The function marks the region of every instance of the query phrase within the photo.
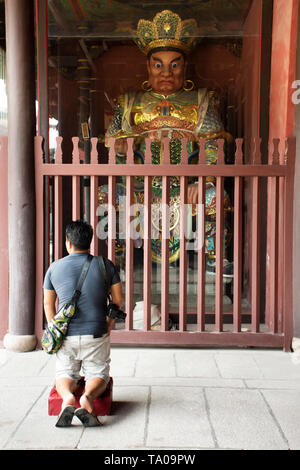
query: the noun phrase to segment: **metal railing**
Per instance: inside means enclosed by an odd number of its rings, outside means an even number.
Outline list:
[[[63,256],[64,239],[63,228],[63,182],[67,177],[73,181],[69,184],[70,212],[73,220],[82,218],[82,182],[84,178],[89,180],[89,200],[85,199],[84,204],[89,204],[90,222],[94,229],[92,254],[97,255],[99,251],[99,241],[97,237],[99,180],[105,178],[108,190],[108,207],[107,256],[115,263],[116,242],[115,233],[116,190],[118,178],[123,177],[126,181],[125,219],[126,223],[125,244],[125,309],[127,316],[124,327],[111,332],[112,343],[123,344],[187,345],[216,345],[282,347],[289,351],[293,332],[292,282],[293,186],[294,182],[295,138],[290,138],[283,142],[275,138],[269,146],[268,163],[262,163],[259,138],[254,139],[245,164],[244,139],[235,139],[234,164],[224,163],[224,140],[218,139],[218,159],[215,165],[206,165],[205,140],[199,141],[199,158],[197,164],[188,164],[185,141],[179,165],[170,164],[169,138],[163,139],[162,164],[152,164],[151,141],[147,139],[144,165],[134,163],[134,139],[128,139],[128,149],[125,163],[117,163],[112,138],[107,162],[98,154],[96,137],[91,139],[90,164],[80,161],[79,138],[73,136],[72,163],[66,163],[62,150],[62,137],[58,137],[54,163],[44,163],[42,146],[43,138],[39,136],[35,138],[37,221],[37,273],[36,314],[39,319],[39,329],[43,330],[42,313],[42,283],[45,269],[44,262],[44,221],[47,216],[43,202],[45,190],[49,191],[49,181],[52,181],[54,225],[54,260]],[[188,258],[184,217],[184,208],[187,203],[188,177],[196,177],[198,184],[198,205],[205,207],[205,187],[206,177],[214,177],[216,190],[216,231],[215,238],[216,252],[213,324],[207,321],[206,290],[205,245],[198,246],[194,275],[197,291],[194,311],[190,312],[187,307],[188,291]],[[162,177],[162,208],[167,207],[170,200],[169,185],[171,176],[180,179],[180,245],[178,290],[179,304],[176,329],[169,330],[169,319],[175,313],[170,311],[170,266],[169,261],[168,212],[162,209],[161,262],[159,280],[161,284],[160,297],[161,321],[160,329],[153,331],[151,327],[151,299],[152,283],[151,228],[152,177]],[[134,242],[131,231],[132,214],[130,208],[134,201],[134,177],[144,177],[143,245],[142,288],[141,297],[144,302],[144,330],[134,330]],[[233,274],[231,298],[232,306],[230,327],[224,321],[228,312],[224,311],[223,247],[224,225],[224,181],[231,180],[233,199],[233,224],[232,250]],[[247,280],[246,296],[249,308],[243,317],[243,286],[245,282],[245,271]],[[204,233],[205,216],[197,229]],[[247,315],[248,323],[243,327],[243,320]],[[191,312],[194,319],[191,327]]]

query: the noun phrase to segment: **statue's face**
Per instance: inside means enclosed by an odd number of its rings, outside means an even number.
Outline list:
[[[178,91],[183,87],[186,64],[184,57],[180,52],[172,51],[161,51],[152,53],[147,63],[147,67],[149,76],[148,80],[154,92],[165,95],[169,95]]]

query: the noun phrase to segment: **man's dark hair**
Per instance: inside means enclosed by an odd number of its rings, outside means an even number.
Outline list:
[[[93,229],[91,225],[84,221],[78,220],[77,221],[73,221],[66,226],[66,232],[65,230],[66,238],[79,250],[89,250],[93,235]]]

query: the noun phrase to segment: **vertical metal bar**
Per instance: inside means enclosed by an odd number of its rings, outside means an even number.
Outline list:
[[[169,311],[169,247],[170,227],[169,204],[169,190],[170,180],[169,176],[162,176],[162,234],[161,249],[162,253],[161,270],[161,331],[168,331]],[[163,164],[170,164],[169,138],[163,138]]]
[[[179,331],[186,331],[187,303],[187,262],[186,239],[186,235],[187,199],[187,177],[181,175],[180,180],[180,254],[179,277]],[[187,164],[187,140],[183,138],[182,145],[181,164]]]
[[[62,176],[55,175],[54,178],[54,259],[56,260],[62,257],[63,248],[62,219]],[[61,147],[62,141],[62,137],[56,137],[57,145],[55,155],[55,164],[62,164],[62,151]]]
[[[80,219],[80,176],[72,176],[72,220],[76,220]],[[79,137],[73,137],[72,139],[73,143],[72,164],[76,165],[80,164],[80,160],[78,144],[79,142]]]
[[[198,224],[197,231],[198,255],[198,278],[197,283],[198,287],[197,304],[197,331],[205,331],[205,255],[205,198],[206,178],[202,176],[198,176],[198,197],[197,220]],[[199,165],[206,165],[206,156],[205,149],[206,139],[199,139]]]
[[[252,179],[252,213],[251,256],[251,312],[252,332],[259,332],[260,326],[260,270],[259,243],[260,239],[259,237],[260,233],[259,228],[259,212],[260,196],[259,177],[255,175]],[[255,147],[253,150],[253,163],[257,164],[261,163],[260,156],[260,139],[255,139],[254,143]]]
[[[132,331],[133,325],[133,265],[134,251],[132,227],[132,212],[133,200],[134,180],[134,176],[126,176],[126,248],[125,271],[126,280],[125,295],[125,308],[127,315],[125,323],[125,328]],[[133,138],[127,139],[128,145],[127,160],[127,164],[134,164],[133,143]]]
[[[224,177],[219,175],[216,179],[216,269],[215,302],[216,327],[216,331],[220,332],[223,331],[223,254],[224,232]],[[224,165],[224,154],[223,150],[224,140],[222,139],[218,139],[218,165]]]
[[[98,246],[97,227],[98,215],[97,217],[98,197],[98,177],[94,175],[90,177],[90,223],[93,228],[94,232],[94,234],[91,245],[91,252],[94,256],[98,256]]]
[[[241,332],[241,307],[242,285],[242,177],[236,176],[234,183],[234,282],[233,291],[234,295],[233,306],[233,314],[234,332]],[[243,139],[236,139],[236,145],[235,164],[243,164],[243,156],[242,149]]]
[[[241,250],[242,242],[242,178],[238,176],[239,177],[235,177],[234,190],[234,288],[233,286],[234,294],[233,310],[234,328],[234,332],[241,332],[241,311],[242,277],[242,248]]]
[[[259,177],[254,176],[252,180],[252,224],[251,247],[252,247],[251,254],[251,306],[252,328],[253,332],[259,332],[259,222],[258,218],[259,210]]]
[[[277,324],[277,329],[278,333],[283,333],[283,301],[284,297],[283,292],[284,276],[282,270],[278,267],[283,265],[284,255],[284,195],[285,177],[279,177],[278,180],[278,253],[277,268],[278,278],[277,282],[278,286],[277,293],[277,313],[278,317]]]
[[[108,258],[115,264],[115,257],[116,235],[116,210],[115,206],[116,200],[116,177],[109,174],[108,179]]]
[[[149,176],[145,176],[144,183],[144,269],[143,290],[144,306],[144,330],[147,331],[151,329],[151,289],[152,267],[151,242],[151,213],[152,191],[152,178]],[[151,140],[146,138],[145,167],[145,173],[147,173],[147,165],[152,163],[151,160]]]
[[[269,212],[268,216],[270,231],[272,235],[270,239],[269,262],[269,304],[270,308],[269,313],[269,327],[272,333],[276,333],[278,330],[278,292],[279,288],[278,281],[278,233],[279,229],[278,224],[278,177],[269,177],[269,189],[268,196],[269,200],[268,205]],[[275,165],[279,164],[279,155],[277,146],[280,140],[276,138],[277,142],[274,142],[274,152],[271,160],[271,164]]]
[[[56,260],[62,257],[63,244],[62,231],[62,176],[57,176],[57,174],[54,178],[54,215],[55,213],[54,222],[54,259]]]
[[[291,348],[291,344],[293,336],[293,292],[292,288],[293,280],[293,229],[293,212],[294,190],[294,171],[296,151],[296,140],[294,137],[287,140],[287,155],[285,163],[288,165],[289,171],[288,175],[285,179],[284,194],[284,254],[283,258],[284,286],[284,348],[287,353]]]
[[[115,258],[116,236],[116,177],[109,174],[108,179],[108,258],[115,264]],[[109,140],[110,149],[109,152],[109,165],[116,165],[116,155],[114,147],[115,139],[111,138]]]
[[[277,249],[277,286],[276,293],[277,297],[276,301],[277,305],[277,319],[276,332],[281,333],[283,332],[283,302],[284,296],[283,291],[284,287],[284,274],[282,269],[278,267],[283,266],[284,254],[284,189],[285,179],[282,177],[278,177],[278,187],[277,206],[278,210],[277,227],[278,246]],[[280,139],[273,139],[274,145],[273,164],[284,164],[284,155],[281,155],[277,147],[277,144],[279,147]],[[282,142],[280,147],[284,147],[284,142]],[[286,149],[283,149],[282,154],[285,154]]]
[[[90,224],[93,226],[94,234],[91,246],[91,252],[94,256],[98,256],[98,246],[97,227],[98,215],[97,217],[98,199],[98,177],[94,175],[90,177]],[[97,165],[98,163],[97,143],[98,139],[96,138],[91,138],[91,154],[90,165]]]

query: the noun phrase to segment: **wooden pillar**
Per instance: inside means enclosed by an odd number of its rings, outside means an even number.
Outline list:
[[[299,96],[300,84],[298,81],[297,86],[295,99],[295,119],[294,134],[296,137],[296,151],[295,174],[294,197],[294,226],[293,231],[294,239],[293,248],[294,252],[293,275],[293,292],[294,314],[294,335],[296,338],[300,338],[300,291],[299,287],[300,283],[300,184],[299,186],[300,178],[300,103]],[[300,80],[300,9],[298,15],[297,52],[296,80]],[[300,348],[300,339],[297,341],[299,350]],[[294,351],[296,349],[294,341],[293,347]]]
[[[283,159],[284,138],[293,137],[294,131],[294,120],[295,108],[292,97],[294,91],[292,84],[296,77],[296,55],[297,39],[298,17],[298,0],[274,0],[273,5],[272,51],[271,66],[270,103],[269,126],[269,140],[271,143],[274,138],[281,138],[281,144],[280,148],[281,152],[280,158],[282,163]],[[267,260],[266,283],[266,315],[267,323],[272,314],[269,301],[270,295],[270,272],[268,266],[270,255],[271,240],[273,236],[270,224],[270,220],[268,218],[267,237]],[[278,246],[278,278],[279,282],[278,297],[278,303],[279,319],[283,314],[283,297],[284,293],[282,287],[285,274],[283,270],[284,255],[282,246]],[[280,212],[278,218],[278,226],[281,227],[284,222],[282,212]],[[283,196],[283,191],[281,187],[279,189],[279,201],[281,201]],[[294,270],[297,269],[294,257]],[[270,185],[268,185],[268,194],[270,194]],[[268,201],[268,213],[271,209]],[[268,158],[272,158],[271,151]],[[296,290],[299,290],[299,286],[295,286]],[[297,183],[294,190],[297,191]],[[294,231],[293,226],[289,230]]]
[[[2,340],[8,329],[8,291],[9,293],[8,282],[9,265],[8,254],[8,194],[7,173],[7,145],[7,136],[0,136],[0,215],[2,227],[0,231],[0,255],[1,259],[0,268],[0,290],[1,294],[0,313],[0,340]]]
[[[35,209],[34,162],[35,108],[35,60],[34,37],[34,3],[30,0],[5,0],[6,24],[7,77],[8,95],[8,223],[9,245],[9,332],[4,339],[4,346],[9,349],[21,351],[28,351],[34,349],[36,345],[36,338],[34,334],[35,300]]]

